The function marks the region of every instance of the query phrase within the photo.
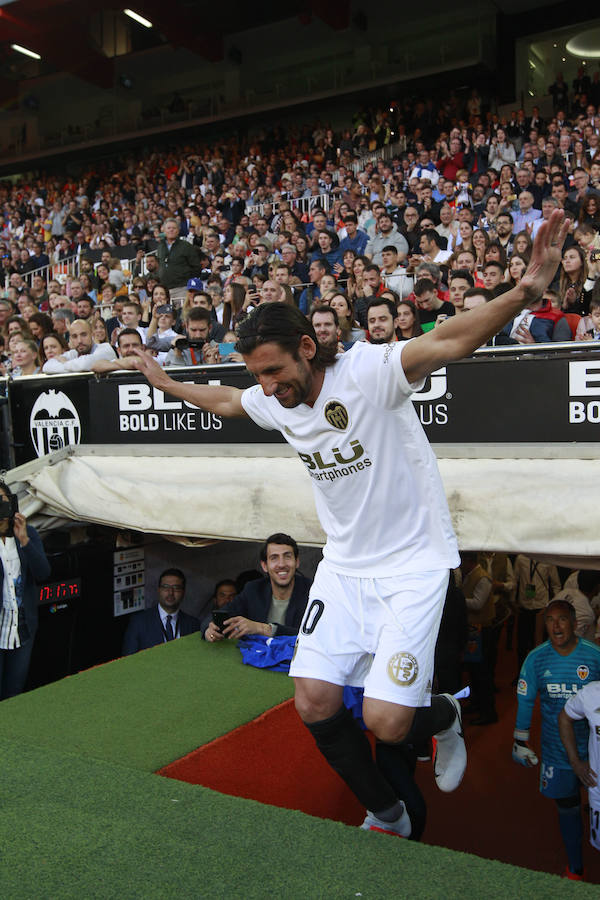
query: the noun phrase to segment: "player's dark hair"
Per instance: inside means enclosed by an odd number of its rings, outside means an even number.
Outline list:
[[[267,559],[267,552],[269,544],[278,544],[292,547],[295,558],[298,559],[299,555],[299,550],[296,541],[290,536],[284,533],[276,533],[269,536],[261,548],[260,553],[260,560],[266,563]]]
[[[312,324],[297,308],[285,303],[269,303],[259,305],[256,310],[238,325],[236,351],[244,355],[250,354],[259,346],[266,343],[276,343],[285,351],[289,352],[297,361],[300,343],[303,336],[307,336],[315,343],[316,353],[310,362],[313,369],[322,370],[335,363],[337,347],[325,347],[319,344]]]
[[[314,305],[311,309],[308,317],[311,323],[313,322],[313,318],[315,313],[327,313],[331,315],[336,326],[339,326],[339,318],[336,310],[328,305],[322,305]]]
[[[117,345],[120,346],[121,337],[126,336],[135,335],[139,338],[140,346],[144,347],[144,343],[140,334],[135,328],[123,328],[119,333],[117,340]]]

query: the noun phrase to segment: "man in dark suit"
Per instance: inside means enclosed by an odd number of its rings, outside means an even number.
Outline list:
[[[270,636],[294,635],[298,633],[307,603],[311,582],[298,571],[299,555],[297,543],[288,534],[276,533],[267,538],[260,555],[261,566],[266,577],[247,583],[243,590],[232,601],[222,608],[231,613],[231,617],[225,621],[222,633],[212,621],[203,623],[204,638],[209,641],[241,638],[249,634],[259,634]]]
[[[181,570],[172,568],[164,570],[159,579],[159,604],[131,616],[124,638],[122,654],[125,656],[174,639],[185,636],[200,630],[201,624],[199,620],[180,610],[185,591],[185,576]]]

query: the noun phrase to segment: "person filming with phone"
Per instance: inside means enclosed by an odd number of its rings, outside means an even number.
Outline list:
[[[0,567],[2,600],[0,608],[0,701],[15,696],[23,691],[27,678],[38,620],[38,607],[39,591],[37,584],[50,576],[50,566],[46,557],[41,540],[35,529],[27,524],[25,516],[18,511],[17,499],[5,483],[0,482]]]
[[[243,590],[229,603],[213,612],[211,621],[203,623],[204,638],[210,642],[226,639],[238,639],[251,634],[264,635],[268,637],[297,635],[306,608],[311,582],[299,572],[299,552],[297,542],[287,534],[277,533],[268,537],[261,550],[260,561],[265,577],[247,583]]]

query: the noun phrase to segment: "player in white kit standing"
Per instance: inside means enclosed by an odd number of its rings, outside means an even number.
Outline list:
[[[538,230],[529,266],[517,287],[467,314],[447,321],[429,333],[411,341],[384,345],[356,344],[349,353],[336,357],[318,344],[312,325],[297,309],[280,303],[264,304],[238,326],[238,349],[259,384],[244,391],[224,386],[190,385],[174,382],[158,365],[140,352],[136,365],[155,387],[221,416],[249,416],[263,428],[279,430],[298,453],[313,483],[317,512],[328,538],[309,598],[290,673],[295,679],[295,706],[324,756],[368,810],[363,828],[410,836],[411,823],[401,796],[402,778],[394,785],[393,760],[401,742],[417,743],[436,735],[435,775],[438,786],[447,792],[456,788],[463,777],[466,757],[458,702],[446,695],[431,696],[434,651],[450,569],[460,561],[436,461],[412,405],[411,394],[420,389],[426,376],[443,365],[472,353],[545,290],[560,262],[568,226],[559,210]],[[363,718],[379,742],[375,761],[366,737],[342,703],[343,686],[364,684]]]

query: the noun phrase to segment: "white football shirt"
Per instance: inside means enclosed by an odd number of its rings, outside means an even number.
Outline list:
[[[580,720],[587,719],[589,726],[589,739],[588,743],[589,765],[596,775],[600,775],[600,681],[595,681],[578,690],[576,694],[568,699],[565,708],[567,715],[574,720]],[[600,784],[597,783],[595,787],[589,789],[589,797],[596,807],[600,806]]]
[[[458,551],[436,459],[414,409],[410,395],[423,384],[409,385],[400,360],[407,341],[381,345],[358,343],[325,371],[324,384],[313,408],[304,403],[290,410],[281,406],[275,397],[266,397],[258,384],[242,393],[243,408],[258,425],[269,430],[279,429],[303,462],[312,481],[317,512],[328,541],[322,553],[332,568],[340,573],[364,577],[382,577],[452,568],[459,564]]]

